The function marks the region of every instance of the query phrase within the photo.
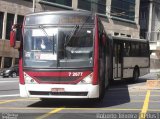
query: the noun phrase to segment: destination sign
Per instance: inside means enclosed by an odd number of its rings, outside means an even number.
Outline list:
[[[38,24],[49,25],[59,25],[66,24],[64,25],[71,24],[83,24],[85,22],[87,24],[93,24],[94,22],[94,18],[92,16],[82,15],[74,15],[76,14],[72,15],[73,14],[66,15],[62,14],[64,15],[58,15],[51,14],[47,15],[35,15],[27,16],[26,18],[25,25],[34,25]]]

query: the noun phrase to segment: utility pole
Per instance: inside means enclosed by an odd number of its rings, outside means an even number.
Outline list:
[[[153,5],[152,0],[149,5],[149,17],[148,30],[148,36],[149,34],[148,38],[149,42],[151,40],[152,28],[152,21],[153,9]]]
[[[36,0],[33,0],[33,5],[32,10],[33,14],[35,12],[35,8]]]

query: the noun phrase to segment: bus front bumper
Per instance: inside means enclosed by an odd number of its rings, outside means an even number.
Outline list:
[[[86,84],[76,85],[59,84],[27,84],[23,85],[19,84],[20,90],[20,96],[23,97],[30,97],[47,98],[98,98],[99,96],[99,85]],[[65,91],[59,92],[54,92],[55,89],[62,89]]]

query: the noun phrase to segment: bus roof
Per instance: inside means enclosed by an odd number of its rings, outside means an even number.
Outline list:
[[[116,36],[112,36],[113,41],[115,39],[124,41],[128,41],[139,42],[148,42],[148,40],[144,39],[133,38],[127,37],[122,37]]]
[[[44,12],[34,13],[26,15],[25,23],[26,27],[28,25],[34,26],[39,25],[73,25],[78,24],[80,25],[85,23],[91,25],[95,24],[94,23],[94,18],[95,18],[91,12],[77,11],[50,11],[48,12]]]
[[[44,15],[57,14],[73,14],[86,15],[93,15],[92,12],[86,11],[75,11],[71,10],[73,11],[69,10],[65,10],[67,11],[52,11],[42,12],[32,13],[25,16],[29,16],[39,15],[43,15],[46,14]]]

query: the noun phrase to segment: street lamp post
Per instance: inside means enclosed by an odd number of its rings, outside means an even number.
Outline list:
[[[36,0],[33,0],[33,5],[32,9],[33,11],[31,12],[35,12],[35,6]]]

